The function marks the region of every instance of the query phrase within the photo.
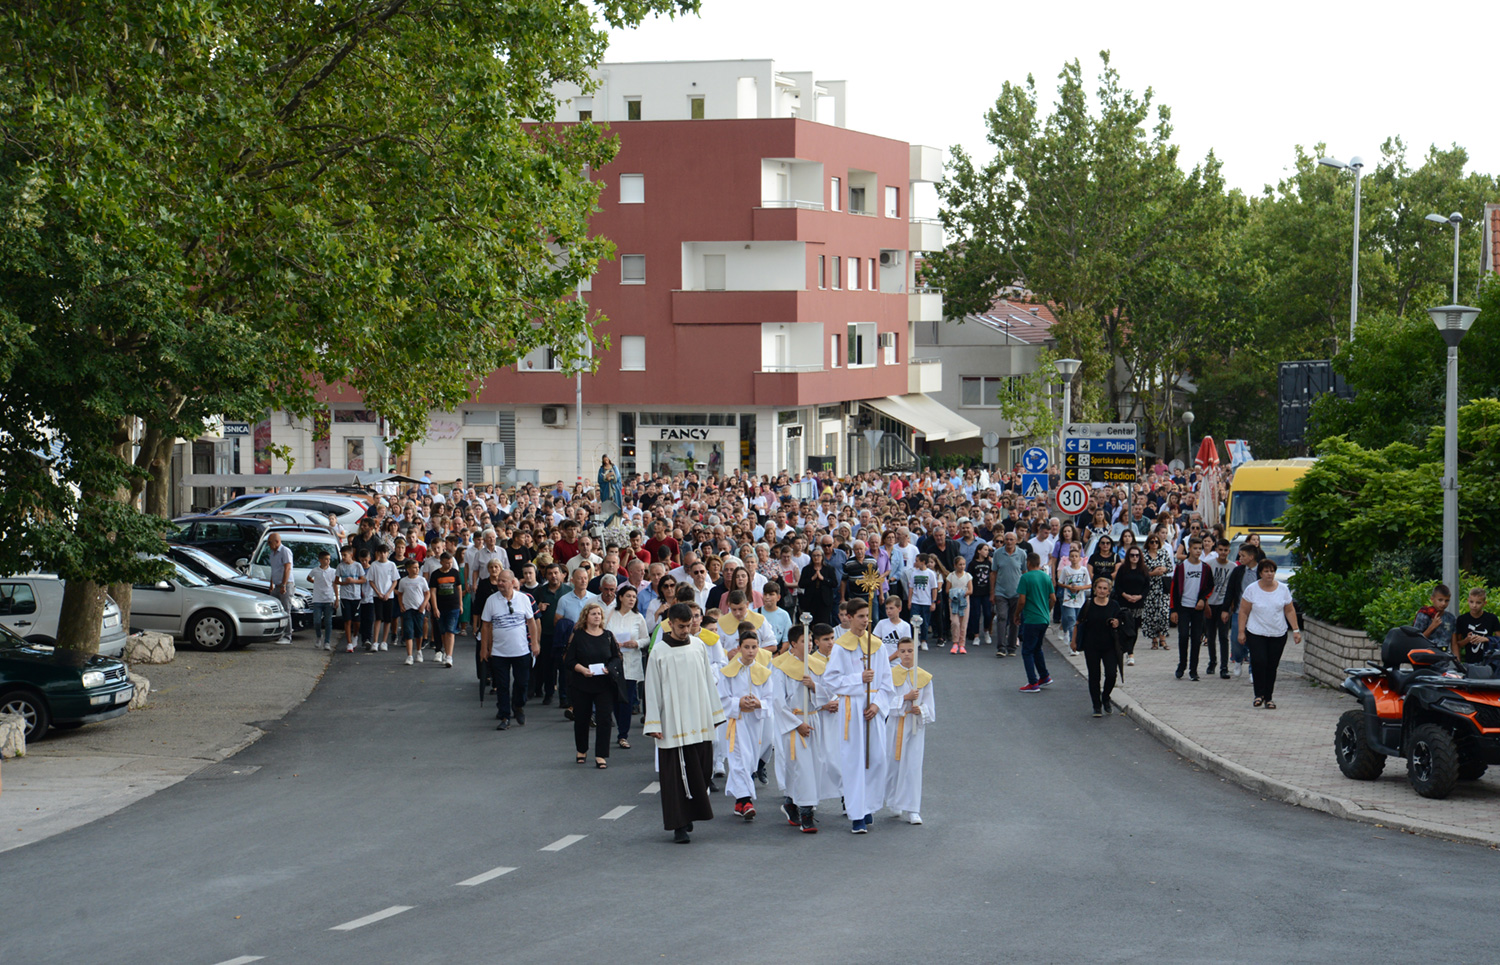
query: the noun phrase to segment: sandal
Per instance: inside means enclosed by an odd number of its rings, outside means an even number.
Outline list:
[[[596,763],[595,765],[597,769],[607,769],[607,761],[600,759],[596,759]]]
[[[622,738],[617,741],[617,746],[623,749],[630,749],[630,745],[628,740]]]
[[[1256,697],[1253,701],[1252,706],[1256,708],[1262,707],[1266,703],[1262,698]]]
[[[575,763],[579,765],[585,764],[587,759],[588,754],[577,754]]]
[[[1265,709],[1276,709],[1276,705],[1273,700],[1267,699],[1264,704]]]

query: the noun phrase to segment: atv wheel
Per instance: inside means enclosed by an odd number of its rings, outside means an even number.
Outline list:
[[[1414,730],[1407,759],[1408,780],[1414,789],[1420,796],[1437,799],[1446,798],[1452,791],[1459,777],[1458,753],[1455,741],[1451,734],[1436,724],[1424,724]]]
[[[1469,761],[1460,764],[1458,768],[1458,780],[1463,781],[1478,781],[1485,773],[1488,766],[1486,763]]]
[[[1381,775],[1387,759],[1370,746],[1367,739],[1364,710],[1349,710],[1340,717],[1335,731],[1335,752],[1340,770],[1346,777],[1356,780],[1373,780]]]

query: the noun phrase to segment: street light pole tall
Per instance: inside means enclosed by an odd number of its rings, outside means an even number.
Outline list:
[[[1339,169],[1352,170],[1354,177],[1352,264],[1350,299],[1350,321],[1349,342],[1353,343],[1355,336],[1355,326],[1357,319],[1360,215],[1362,158],[1355,156],[1346,163],[1334,158],[1320,158],[1318,164]]]
[[[1454,231],[1454,257],[1453,264],[1452,297],[1453,305],[1458,303],[1459,268],[1460,250],[1460,230],[1464,219],[1460,212],[1454,212],[1446,217],[1434,213],[1426,216],[1426,220],[1439,224],[1452,224]]]
[[[1454,304],[1428,309],[1447,346],[1446,398],[1445,417],[1443,496],[1443,580],[1451,591],[1449,610],[1456,618],[1459,612],[1459,554],[1457,465],[1458,459],[1458,345],[1480,312],[1478,308],[1460,305]]]
[[[1185,427],[1187,447],[1187,455],[1185,461],[1185,471],[1190,474],[1194,464],[1194,454],[1191,442],[1191,426],[1195,420],[1195,415],[1190,409],[1183,412],[1182,417],[1182,421]]]
[[[1054,360],[1056,369],[1063,379],[1064,387],[1062,427],[1060,435],[1065,435],[1067,426],[1071,424],[1071,383],[1074,376],[1082,365],[1082,361],[1078,359],[1066,358]],[[1063,461],[1061,454],[1059,454],[1059,464]]]

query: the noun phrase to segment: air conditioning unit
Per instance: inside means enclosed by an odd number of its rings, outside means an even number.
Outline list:
[[[541,409],[542,425],[552,427],[566,427],[568,423],[568,409],[564,406],[546,406]]]
[[[879,263],[881,268],[891,268],[898,267],[901,263],[901,252],[898,250],[881,250],[879,258]]]
[[[879,346],[882,348],[891,348],[896,346],[896,333],[880,333],[879,338]]]

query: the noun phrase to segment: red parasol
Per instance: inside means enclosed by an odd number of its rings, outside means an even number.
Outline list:
[[[1215,468],[1220,465],[1220,459],[1215,442],[1211,436],[1203,436],[1195,458],[1195,465],[1200,469]]]

